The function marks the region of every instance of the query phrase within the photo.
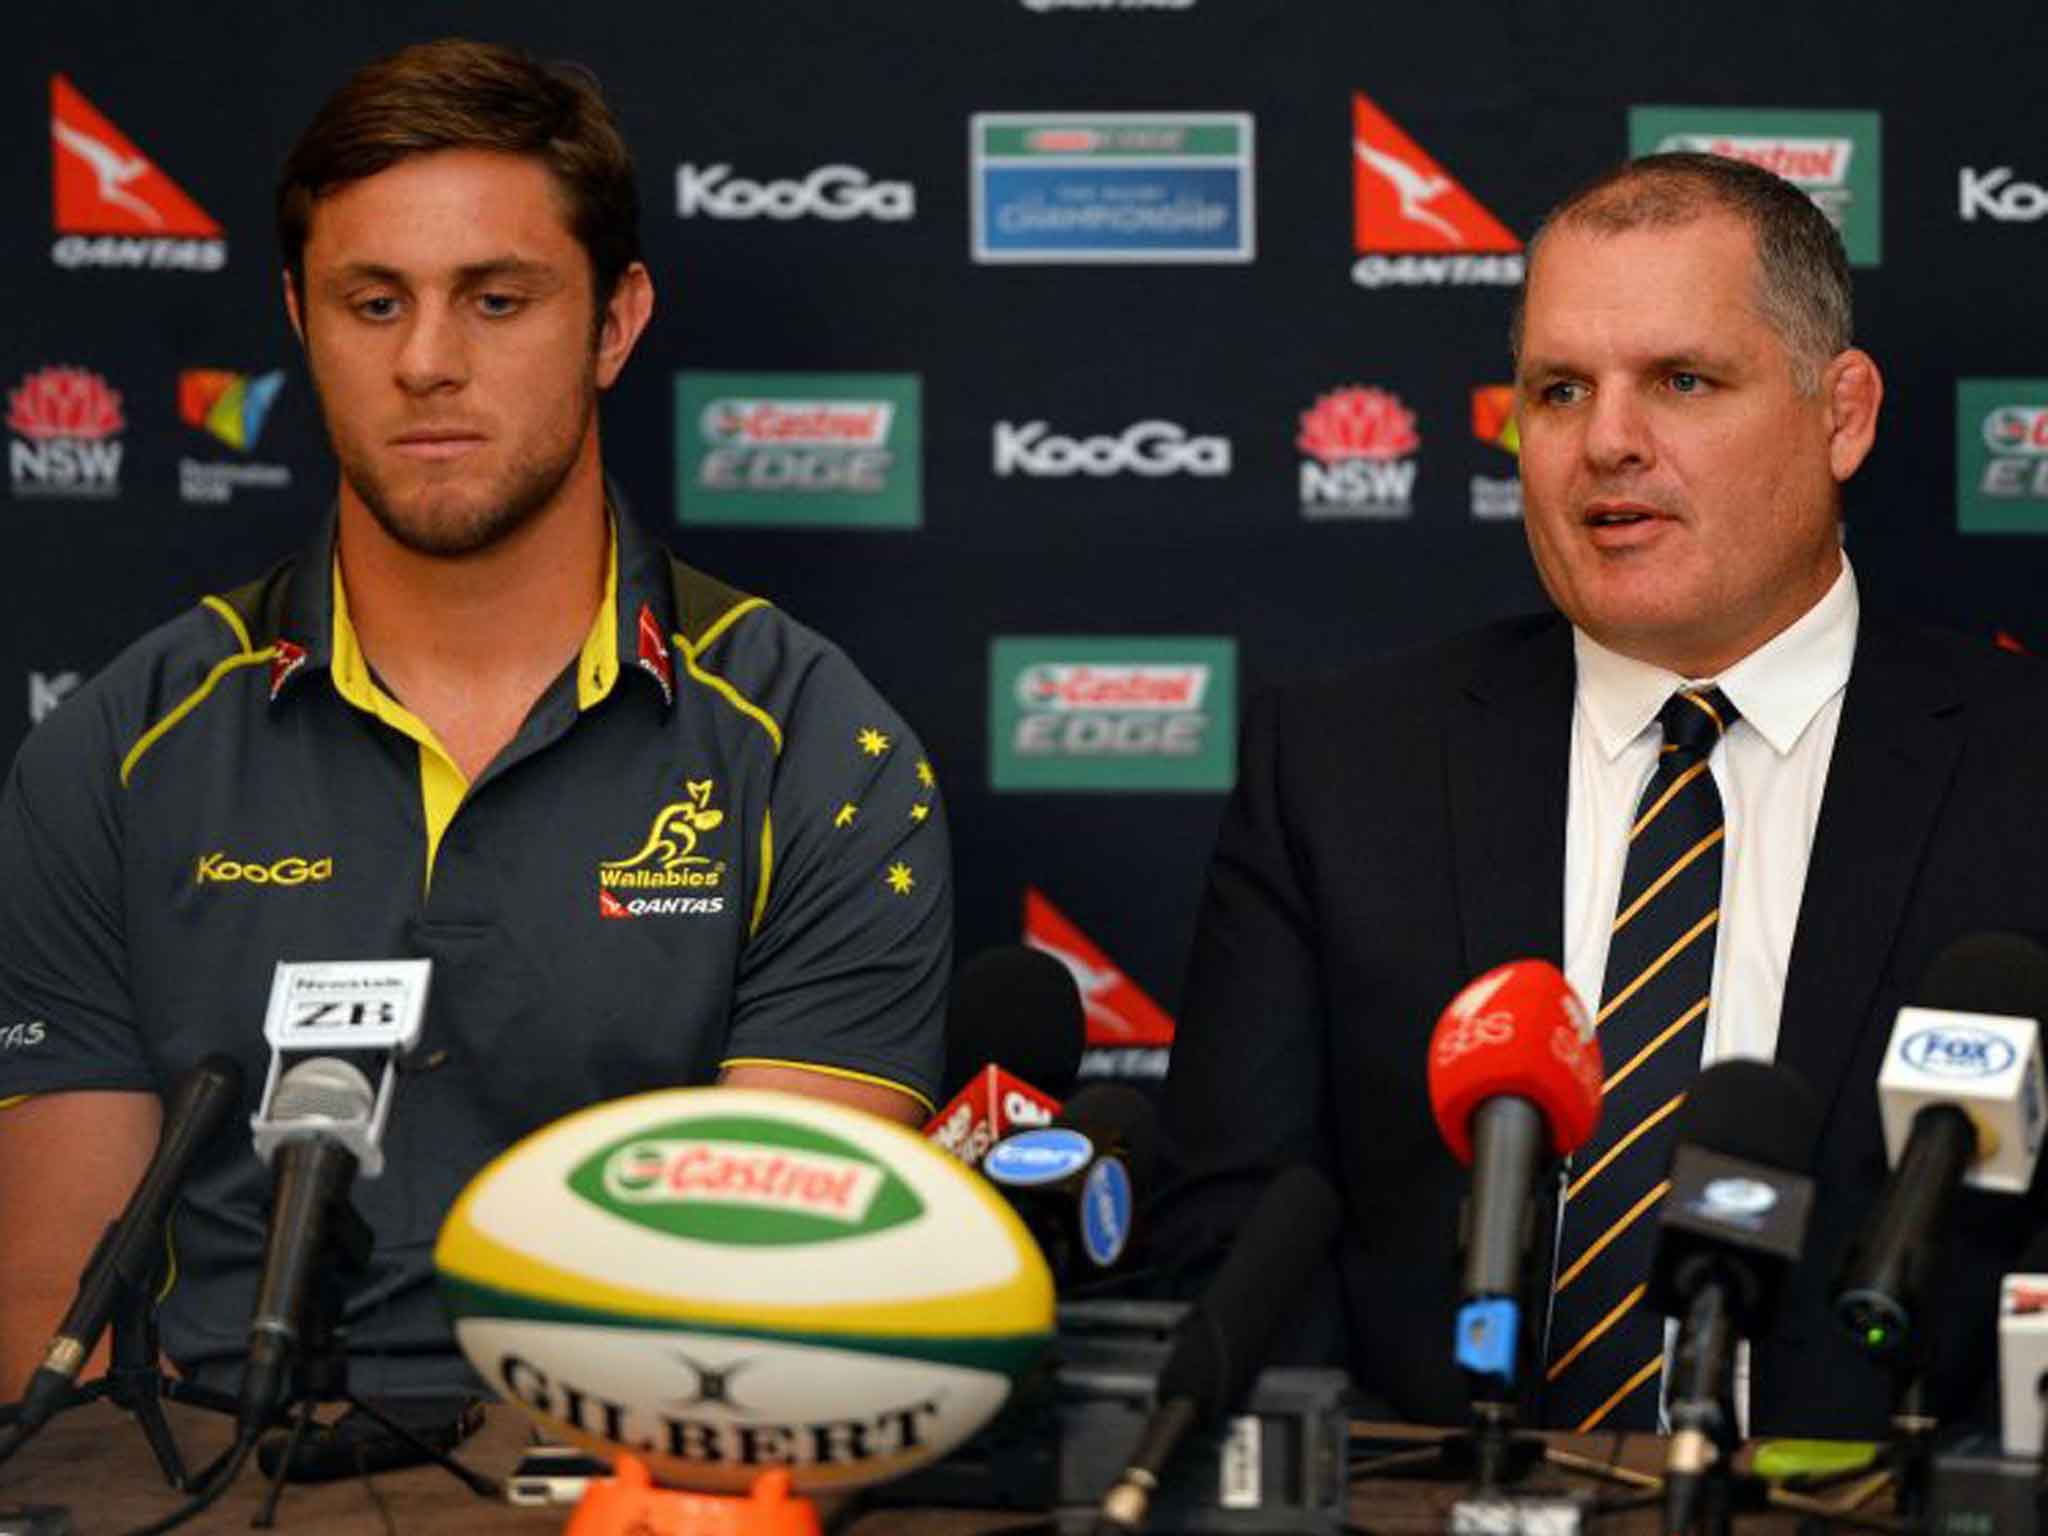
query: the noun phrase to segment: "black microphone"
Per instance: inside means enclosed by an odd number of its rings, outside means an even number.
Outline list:
[[[124,1210],[106,1230],[88,1262],[73,1301],[28,1383],[17,1418],[13,1444],[18,1444],[56,1412],[111,1319],[123,1293],[145,1288],[162,1255],[164,1222],[195,1160],[240,1100],[244,1074],[233,1059],[217,1053],[203,1059],[180,1078],[170,1098],[155,1153]]]
[[[1125,1083],[1096,1083],[1068,1099],[1050,1125],[1017,1131],[994,1145],[980,1163],[980,1172],[1000,1188],[1037,1242],[1060,1288],[1076,1280],[1099,1277],[1119,1264],[1128,1247],[1137,1210],[1151,1187],[1162,1141],[1158,1113],[1149,1096]]]
[[[1709,1475],[1733,1441],[1734,1427],[1725,1408],[1737,1338],[1761,1336],[1774,1317],[1787,1273],[1801,1255],[1814,1197],[1813,1167],[1819,1127],[1819,1112],[1805,1083],[1788,1068],[1756,1060],[1732,1059],[1705,1068],[1695,1080],[1678,1115],[1669,1186],[1660,1211],[1647,1294],[1648,1304],[1682,1320],[1668,1397],[1673,1434],[1667,1452],[1666,1531],[1678,1536],[1694,1528]]]
[[[244,1437],[260,1433],[284,1397],[305,1324],[309,1296],[326,1261],[330,1223],[354,1216],[344,1205],[360,1163],[356,1148],[382,1131],[373,1119],[374,1095],[367,1077],[350,1063],[331,1057],[312,1057],[282,1072],[264,1118],[268,1123],[276,1178],[262,1277],[250,1325],[248,1357],[242,1386],[239,1426]]]
[[[1868,1354],[1894,1358],[1910,1370],[1921,1365],[1918,1322],[1927,1281],[1940,1251],[1949,1208],[1962,1183],[2022,1194],[2030,1183],[2040,1143],[2039,1025],[2048,1018],[2048,951],[2020,935],[1989,933],[1969,936],[1947,947],[1931,965],[1920,993],[1924,1001],[1900,1010],[1878,1083],[1889,1149],[1896,1152],[1894,1172],[1836,1274],[1832,1298],[1838,1320]]]
[[[945,1020],[946,1062],[942,1098],[953,1098],[985,1065],[996,1064],[1055,1100],[1063,1100],[1075,1089],[1086,1039],[1085,1013],[1079,989],[1069,970],[1046,952],[1023,944],[985,949],[962,965],[953,978]]]
[[[1155,1407],[1120,1478],[1105,1497],[1095,1527],[1095,1536],[1120,1536],[1143,1529],[1164,1467],[1189,1431],[1237,1402],[1257,1374],[1279,1324],[1327,1254],[1342,1221],[1341,1202],[1327,1180],[1313,1168],[1301,1164],[1283,1171],[1262,1194],[1220,1269],[1181,1324],[1157,1382]]]

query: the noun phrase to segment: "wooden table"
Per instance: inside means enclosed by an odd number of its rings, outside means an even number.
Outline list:
[[[185,1500],[165,1485],[135,1423],[118,1410],[100,1402],[61,1415],[0,1471],[0,1505],[41,1503],[68,1506],[80,1536],[113,1536],[164,1518]],[[276,1528],[290,1536],[385,1536],[401,1533],[558,1532],[569,1518],[567,1508],[524,1508],[483,1500],[439,1468],[421,1467],[361,1479],[286,1488]],[[1426,1481],[1375,1479],[1353,1485],[1352,1516],[1380,1536],[1441,1532],[1459,1487]],[[1011,1512],[876,1510],[838,1526],[836,1536],[989,1536],[1044,1528],[1043,1521]],[[491,1476],[506,1476],[531,1436],[524,1416],[498,1406],[460,1453],[464,1463]],[[245,1531],[263,1497],[266,1484],[252,1461],[233,1488],[209,1511],[182,1529],[203,1532]],[[172,1404],[168,1410],[174,1433],[190,1467],[202,1466],[229,1443],[231,1425],[219,1416]],[[1620,1445],[1619,1464],[1645,1473],[1661,1466],[1663,1441],[1638,1435]],[[1600,1522],[1597,1536],[1656,1536],[1661,1522],[1652,1510]],[[1613,1438],[1559,1439],[1559,1447],[1603,1465],[1616,1457]],[[1598,1485],[1570,1472],[1552,1468],[1541,1479],[1615,1498],[1630,1490]],[[1429,1435],[1412,1427],[1353,1426],[1381,1441]],[[1744,1533],[1789,1532],[1793,1516],[1743,1521]]]

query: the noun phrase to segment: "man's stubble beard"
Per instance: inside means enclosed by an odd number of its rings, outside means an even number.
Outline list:
[[[344,454],[335,440],[341,475],[389,538],[413,553],[440,559],[462,558],[494,547],[517,533],[551,503],[574,468],[596,411],[597,392],[593,375],[587,372],[580,380],[580,399],[572,430],[564,442],[521,445],[480,505],[463,508],[466,487],[454,487],[447,501],[431,491],[417,507],[401,509],[366,455]]]

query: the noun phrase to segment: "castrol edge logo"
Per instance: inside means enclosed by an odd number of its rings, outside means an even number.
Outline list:
[[[617,1217],[672,1235],[745,1245],[805,1243],[882,1231],[921,1215],[924,1205],[904,1181],[853,1144],[814,1129],[761,1118],[725,1117],[665,1123],[608,1145],[584,1161],[568,1177],[569,1188]]]
[[[1027,708],[1063,712],[1107,710],[1170,711],[1200,709],[1209,679],[1209,668],[1202,664],[1133,664],[1047,663],[1028,669],[1018,677],[1018,701]]]

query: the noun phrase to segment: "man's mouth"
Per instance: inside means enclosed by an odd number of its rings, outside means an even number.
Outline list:
[[[1624,527],[1655,520],[1663,515],[1655,509],[1631,506],[1597,506],[1587,510],[1585,522],[1593,528]]]

